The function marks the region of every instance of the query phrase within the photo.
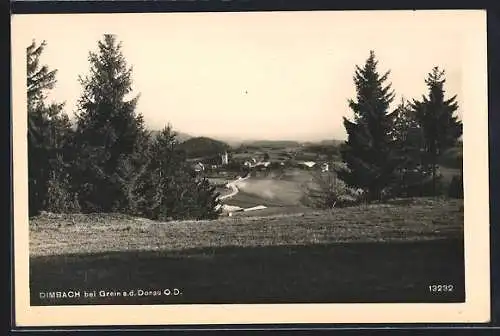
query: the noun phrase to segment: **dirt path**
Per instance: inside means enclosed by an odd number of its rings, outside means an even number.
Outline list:
[[[233,191],[229,194],[219,197],[220,200],[222,200],[233,197],[234,196],[239,192],[239,190],[237,186],[237,183],[245,180],[249,178],[250,177],[249,173],[248,175],[244,177],[245,178],[240,177],[236,180],[228,183],[227,186],[228,188],[232,190]]]
[[[250,173],[244,177],[240,177],[237,179],[229,183],[225,186],[232,190],[230,194],[224,195],[219,197],[220,200],[224,200],[233,197],[238,194],[239,190],[237,185],[241,182],[246,180],[250,177]],[[267,207],[263,205],[259,205],[245,209],[237,206],[232,206],[228,204],[224,204],[222,207],[229,213],[231,213],[235,211],[248,211],[259,210],[267,208]]]

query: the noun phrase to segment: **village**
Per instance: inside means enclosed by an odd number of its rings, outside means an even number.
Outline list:
[[[209,177],[228,177],[235,174],[240,176],[244,176],[251,172],[258,174],[265,174],[266,172],[283,170],[289,168],[297,168],[307,170],[317,170],[326,172],[331,170],[332,162],[327,159],[319,157],[315,160],[304,160],[298,159],[297,153],[287,154],[274,153],[270,154],[267,152],[257,151],[254,153],[240,153],[236,151],[232,153],[225,151],[216,155],[204,158],[190,159],[193,168],[196,173]]]
[[[242,146],[221,151],[213,155],[189,159],[193,169],[198,176],[206,178],[215,186],[222,202],[218,207],[222,208],[222,216],[230,216],[237,213],[261,210],[282,212],[286,208],[302,209],[301,200],[303,196],[302,184],[311,177],[311,173],[316,172],[326,173],[333,170],[334,158],[312,152],[310,147],[299,144],[295,146],[284,146],[280,145],[272,147],[260,146]]]

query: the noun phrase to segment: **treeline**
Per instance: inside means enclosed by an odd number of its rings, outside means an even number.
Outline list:
[[[460,174],[453,177],[450,185],[445,189],[439,169],[439,163],[443,161],[445,154],[458,147],[463,130],[462,123],[457,116],[458,104],[455,96],[445,99],[445,72],[438,67],[434,67],[425,80],[428,90],[420,99],[402,100],[394,111],[389,108],[395,97],[395,93],[388,81],[390,71],[380,74],[377,69],[378,62],[372,50],[363,67],[357,66],[354,76],[354,82],[356,89],[356,98],[349,101],[349,106],[355,116],[350,120],[344,116],[344,125],[349,138],[340,148],[341,158],[347,165],[336,170],[337,175],[347,186],[363,190],[367,201],[377,201],[392,197],[415,197],[445,195],[459,198],[463,197],[463,175],[461,167],[461,160],[456,160],[453,165],[460,168]]]
[[[47,93],[56,83],[57,70],[51,70],[45,65],[40,64],[40,58],[47,43],[32,43],[27,49],[28,133],[29,177],[29,210],[31,217],[43,211],[56,212],[119,212],[155,219],[201,219],[217,217],[219,210],[218,194],[208,180],[198,177],[188,163],[184,151],[180,150],[174,133],[170,125],[154,136],[146,129],[142,115],[135,110],[139,97],[132,95],[132,68],[128,66],[121,50],[121,44],[114,35],[105,35],[98,43],[97,50],[89,53],[90,70],[88,75],[79,77],[82,90],[73,124],[65,112],[63,103],[47,103]]]

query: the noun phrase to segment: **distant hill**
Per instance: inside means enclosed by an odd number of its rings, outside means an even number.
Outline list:
[[[248,140],[242,142],[242,146],[252,147],[256,147],[263,148],[261,147],[272,148],[281,148],[298,147],[300,146],[300,142],[291,140]]]
[[[177,134],[177,138],[180,143],[181,141],[181,143],[186,141],[194,137],[190,135],[189,134],[180,132],[176,132]]]
[[[192,139],[206,139],[204,140],[195,140],[195,143],[199,141],[204,142],[208,140],[212,142],[219,143],[219,145],[214,145],[214,148],[237,148],[241,146],[259,148],[281,149],[286,148],[295,148],[303,146],[319,145],[324,146],[337,146],[343,143],[345,140],[330,139],[315,141],[284,140],[246,139],[241,139],[234,137],[221,137],[214,135],[193,135],[181,132],[175,131],[177,134],[177,138],[180,143],[182,143]],[[161,131],[156,130],[152,131],[153,136],[157,134]],[[217,147],[222,144],[223,147]],[[189,143],[186,147],[190,147]]]
[[[206,137],[193,137],[183,142],[179,145],[180,149],[184,150],[190,158],[201,157],[207,157],[217,155],[223,152],[231,149],[231,146],[224,142],[210,138]]]
[[[279,148],[285,148],[315,145],[328,146],[337,146],[343,143],[345,140],[327,139],[329,140],[311,141],[305,141],[307,142],[292,140],[246,140],[241,142],[242,146],[256,147]]]
[[[221,136],[209,134],[198,134],[199,137],[203,136],[204,137],[213,139],[227,144],[233,148],[237,148],[241,145],[243,141],[241,138],[235,137],[225,136]]]

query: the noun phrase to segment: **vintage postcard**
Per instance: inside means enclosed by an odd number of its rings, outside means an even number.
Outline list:
[[[342,323],[432,323],[487,322],[490,317],[486,11],[351,11],[12,15],[12,43],[15,296],[15,319],[17,326],[55,326]]]

